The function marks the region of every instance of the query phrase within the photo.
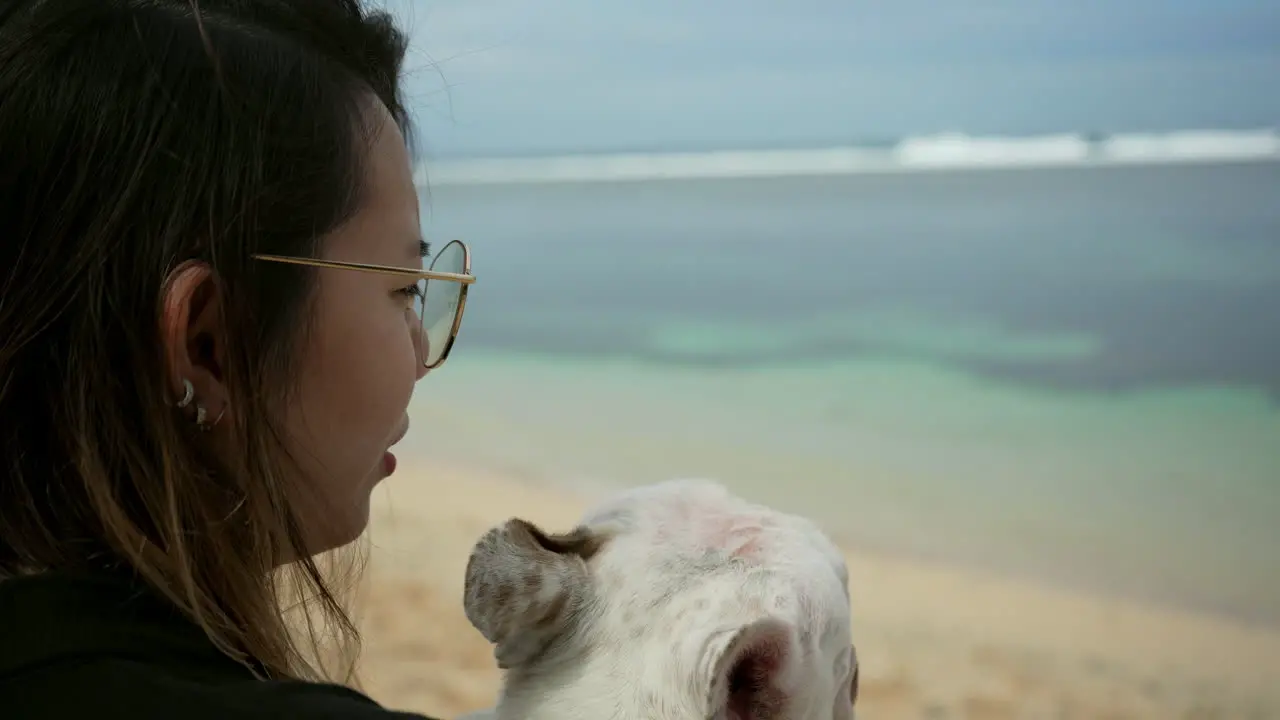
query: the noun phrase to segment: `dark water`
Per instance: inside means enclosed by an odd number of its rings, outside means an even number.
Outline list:
[[[881,353],[931,353],[909,343],[888,345],[864,331],[870,308],[930,318],[935,332],[976,319],[1012,336],[1088,338],[1088,352],[1034,354],[964,351],[944,358],[974,372],[1075,391],[1112,391],[1175,385],[1228,384],[1259,388],[1280,399],[1280,163],[905,174],[901,175],[546,185],[440,186],[431,189],[423,218],[433,240],[461,237],[472,243],[479,282],[468,309],[465,346],[599,357],[626,356],[662,363],[750,366]],[[655,334],[674,323],[706,328],[727,326],[778,342],[703,343],[695,353],[652,342]],[[809,333],[788,332],[807,323]]]

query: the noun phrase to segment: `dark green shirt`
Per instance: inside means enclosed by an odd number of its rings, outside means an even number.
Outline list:
[[[122,576],[52,573],[0,581],[0,716],[6,720],[57,720],[79,718],[128,718],[132,720],[280,719],[385,720],[425,720],[423,716],[386,710],[362,694],[338,685],[292,681],[263,681],[217,650],[202,631],[172,608]]]

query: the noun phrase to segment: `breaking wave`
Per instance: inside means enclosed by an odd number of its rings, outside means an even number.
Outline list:
[[[417,181],[433,185],[693,179],[834,175],[903,172],[1185,163],[1264,162],[1280,160],[1280,131],[1269,128],[1256,130],[1191,130],[1154,134],[1121,134],[1106,136],[1077,133],[1025,137],[1003,136],[974,136],[958,133],[908,137],[888,146],[848,146],[810,149],[572,155],[553,157],[500,158],[429,161],[429,169],[418,168]]]

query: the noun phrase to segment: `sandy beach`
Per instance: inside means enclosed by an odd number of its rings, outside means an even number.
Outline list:
[[[1208,616],[1026,583],[969,569],[847,548],[856,643],[862,665],[861,718],[1280,718],[1280,631]],[[376,493],[371,530],[373,550],[356,610],[366,638],[360,673],[365,690],[385,705],[451,718],[474,709],[492,706],[500,680],[489,646],[466,622],[460,600],[464,569],[472,543],[489,527],[515,514],[554,529],[569,529],[590,499],[488,472],[438,467],[429,470],[405,468]]]

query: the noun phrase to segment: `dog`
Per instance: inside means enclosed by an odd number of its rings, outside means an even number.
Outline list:
[[[812,521],[747,502],[710,480],[674,480],[625,491],[587,513],[576,529],[555,535],[517,517],[489,531],[475,545],[465,573],[464,608],[468,620],[494,647],[496,662],[506,673],[497,707],[467,718],[509,720],[853,720],[858,684],[858,663],[852,635],[848,573],[841,553]]]

